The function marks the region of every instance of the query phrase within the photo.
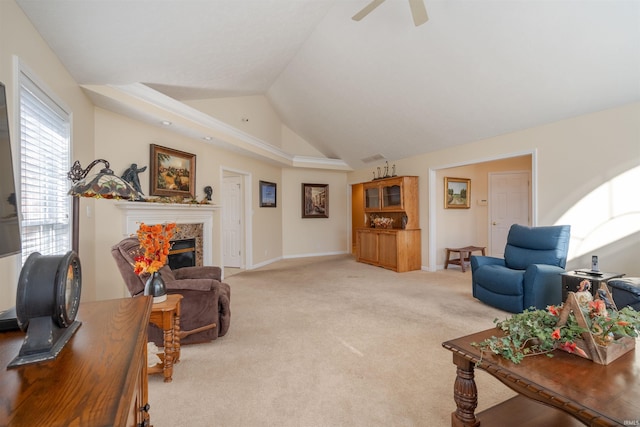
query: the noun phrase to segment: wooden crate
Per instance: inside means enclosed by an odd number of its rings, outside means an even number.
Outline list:
[[[585,351],[587,359],[599,364],[606,365],[614,361],[626,353],[634,349],[636,344],[636,339],[632,337],[622,337],[605,346],[599,344],[590,332],[584,332],[582,335],[582,340],[575,340],[576,345]],[[559,326],[566,324],[569,314],[573,312],[578,323],[583,328],[588,329],[588,325],[574,292],[569,292],[562,311],[561,316],[557,324]],[[604,291],[609,301],[613,304],[615,309],[615,304],[606,284],[602,283],[599,288]],[[573,353],[581,357],[585,357],[579,354]],[[595,299],[599,299],[598,294]]]

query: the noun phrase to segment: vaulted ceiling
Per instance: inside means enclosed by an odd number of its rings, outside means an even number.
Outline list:
[[[265,94],[284,123],[327,157],[341,159],[354,169],[365,166],[363,159],[379,154],[391,161],[571,117],[640,101],[640,1],[629,0],[424,0],[430,20],[417,28],[412,21],[408,0],[387,0],[358,23],[350,18],[371,0],[88,0],[15,0],[80,85],[122,85],[141,83],[176,100],[187,100]]]

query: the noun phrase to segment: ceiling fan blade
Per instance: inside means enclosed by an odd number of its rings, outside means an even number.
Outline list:
[[[409,0],[411,11],[415,26],[418,26],[427,22],[428,20],[428,16],[423,0]]]
[[[362,19],[366,16],[386,0],[374,0],[366,6],[360,11],[353,16],[352,19],[356,21],[360,21]]]

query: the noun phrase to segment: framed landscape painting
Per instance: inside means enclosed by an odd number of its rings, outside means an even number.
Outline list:
[[[444,177],[444,205],[445,209],[452,208],[470,208],[470,191],[471,179]]]
[[[277,207],[277,185],[274,183],[263,181],[259,181],[260,199],[260,207]]]
[[[329,207],[328,184],[310,184],[302,183],[302,218],[329,218]]]
[[[150,145],[150,157],[151,170],[150,183],[150,194],[154,196],[182,196],[186,198],[195,197],[195,179],[196,155],[177,150],[153,144]]]

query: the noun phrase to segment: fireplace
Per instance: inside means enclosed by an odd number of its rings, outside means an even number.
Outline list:
[[[195,239],[195,266],[209,266],[214,265],[213,254],[213,214],[221,207],[212,205],[197,205],[175,204],[131,202],[115,202],[116,206],[123,211],[123,237],[134,235],[142,222],[146,224],[156,224],[172,222],[177,224],[176,231],[172,240],[180,240]]]
[[[173,240],[172,247],[168,255],[168,265],[173,270],[185,267],[189,267],[196,266],[196,238],[187,239]]]
[[[172,248],[169,254],[169,264],[172,269],[188,266],[203,266],[203,223],[194,223],[192,224],[177,224],[172,241]]]

